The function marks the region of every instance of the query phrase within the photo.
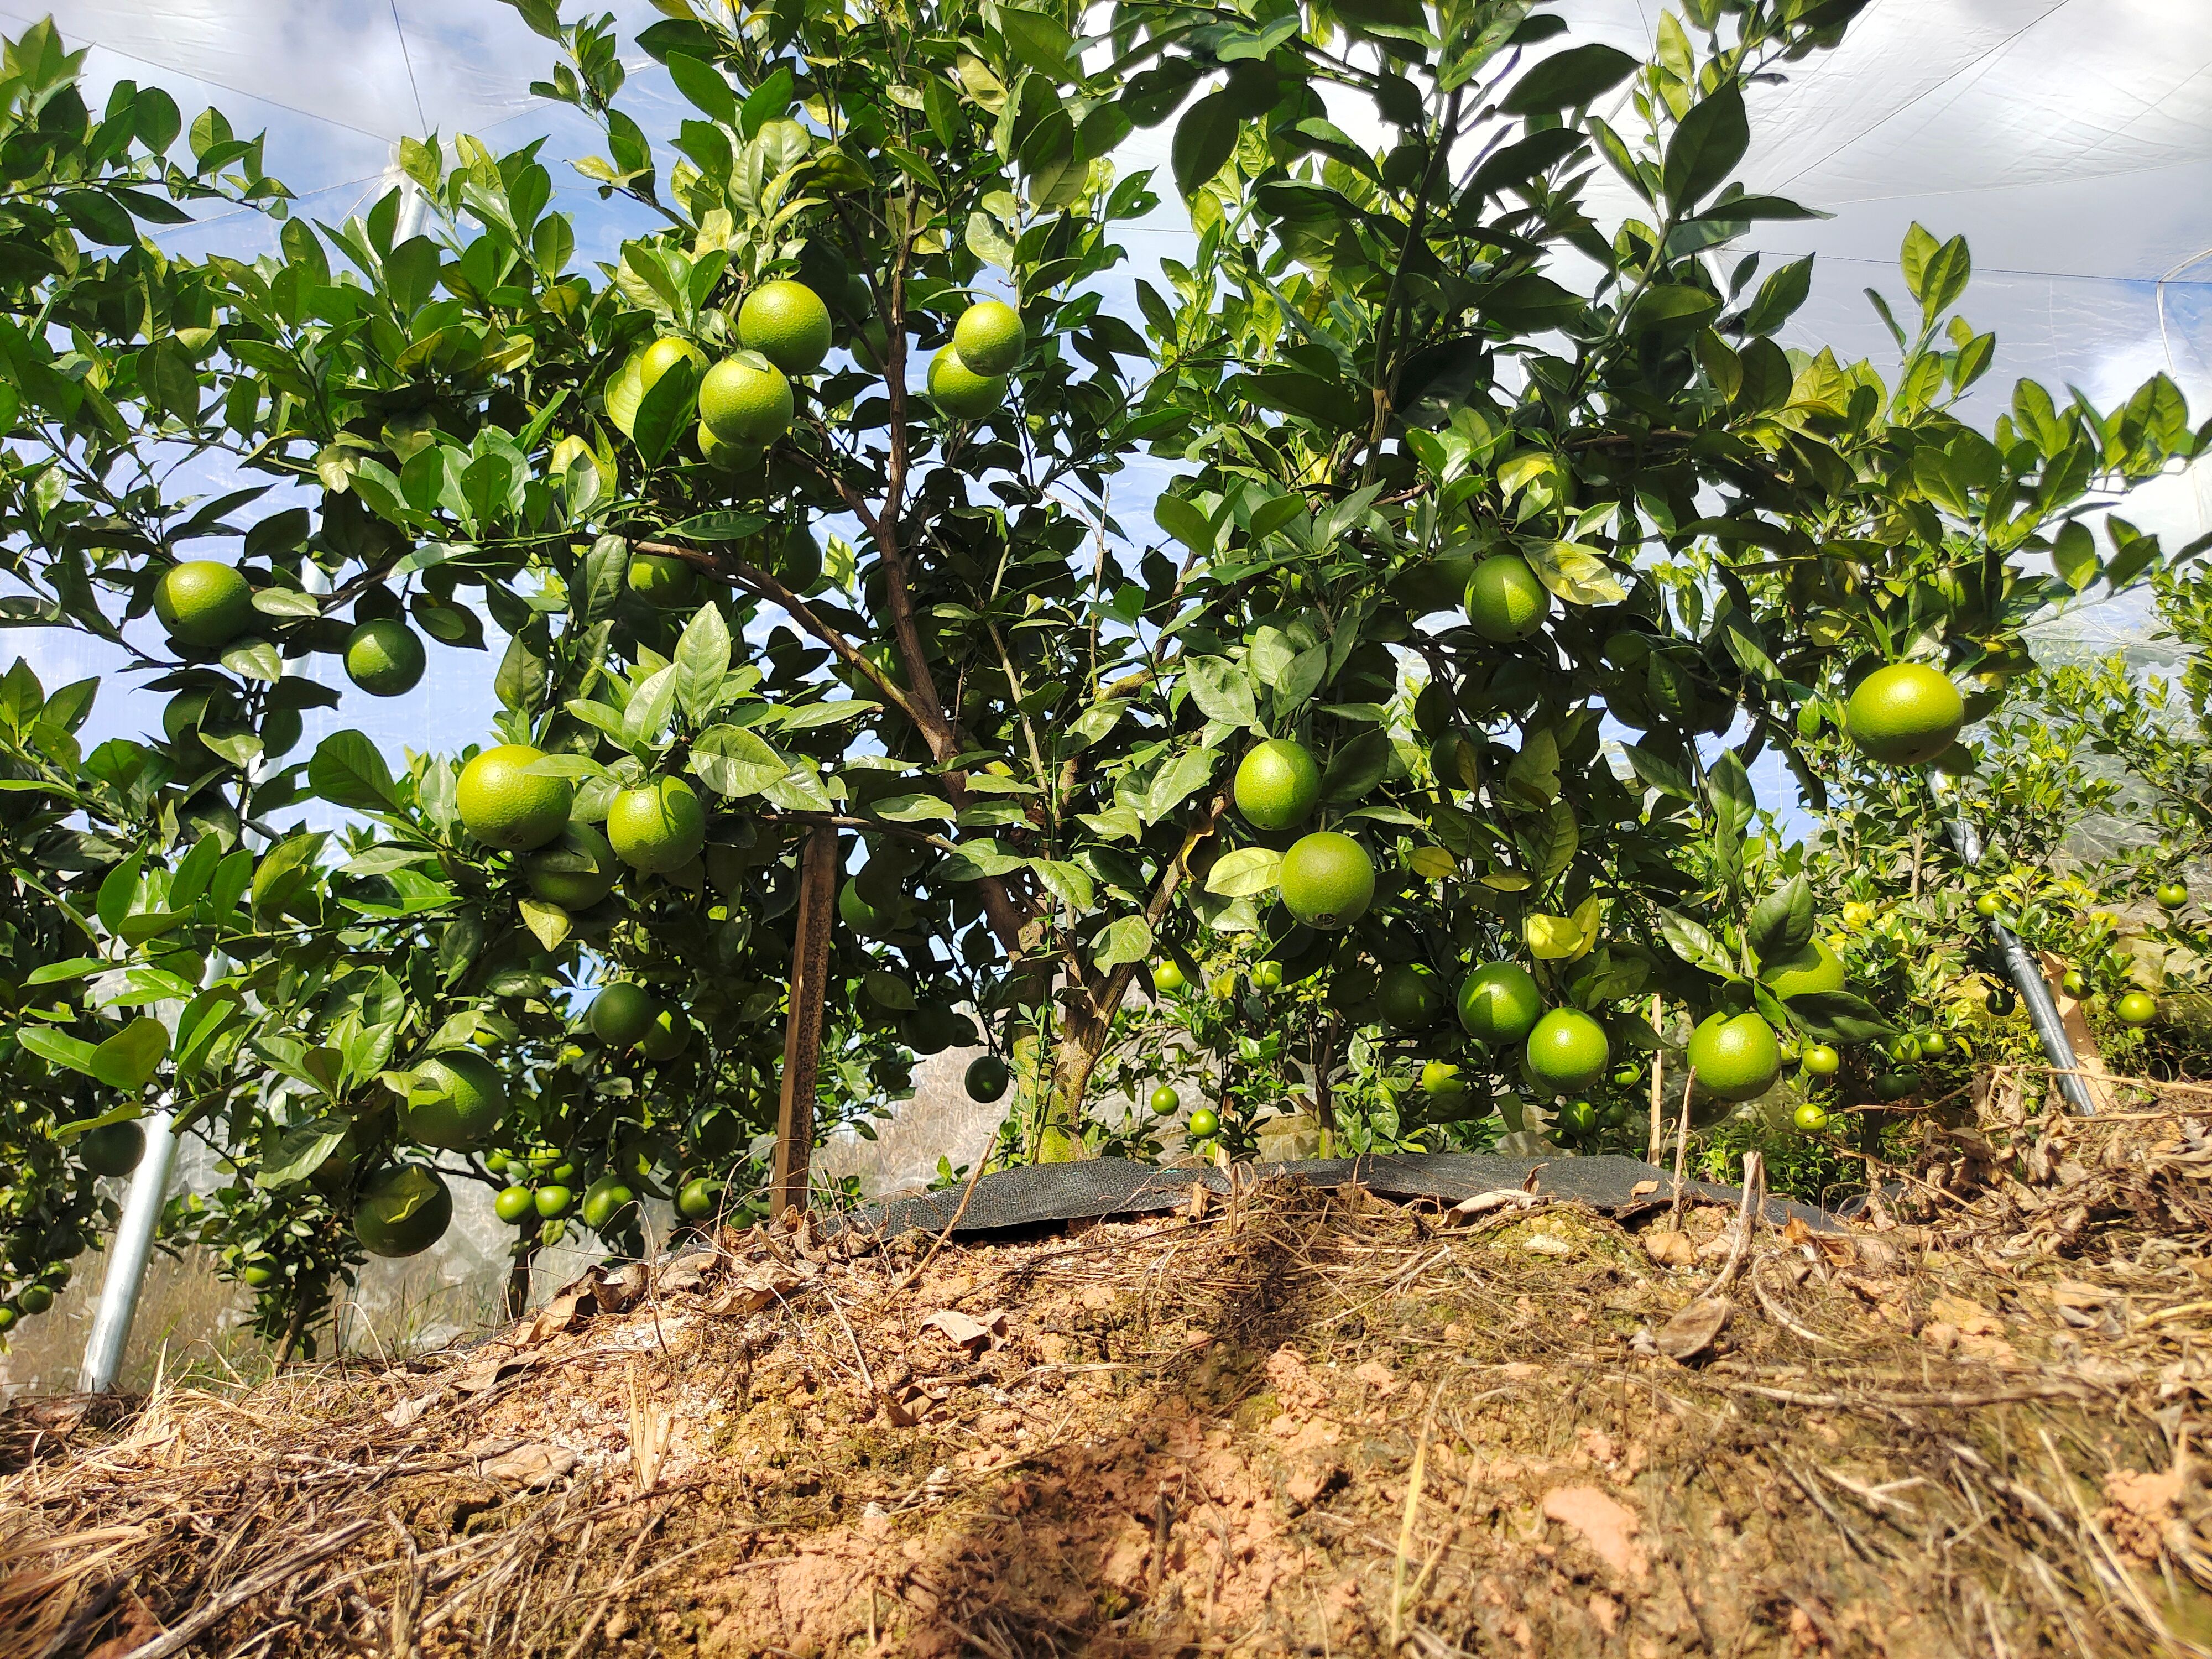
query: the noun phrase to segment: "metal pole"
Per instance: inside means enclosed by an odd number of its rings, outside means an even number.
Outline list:
[[[120,1220],[113,1237],[108,1266],[81,1369],[80,1387],[87,1394],[104,1393],[113,1386],[123,1359],[173,1168],[177,1144],[169,1097],[165,1093],[155,1110],[139,1120],[145,1135],[144,1152],[131,1180]]]
[[[2039,965],[2014,934],[1996,917],[1988,921],[2003,961],[2022,999],[2063,1097],[2076,1115],[2094,1116],[2097,1107],[2085,1079],[2079,1073],[2079,1064]],[[1978,866],[1983,849],[1978,836],[1962,814],[1945,826],[1963,861],[1970,867]]]

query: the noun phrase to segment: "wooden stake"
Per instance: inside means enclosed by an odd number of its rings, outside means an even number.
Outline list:
[[[825,984],[837,875],[837,832],[823,825],[810,830],[801,852],[774,1170],[773,1214],[781,1215],[787,1207],[808,1207],[811,1153],[816,1121],[815,1102]]]
[[[1650,1121],[1647,1161],[1656,1165],[1664,1149],[1665,1132],[1662,1097],[1663,1041],[1661,1048],[1654,1049],[1650,1091]],[[1650,1024],[1656,1034],[1659,1032],[1662,1016],[1662,997],[1655,993],[1650,1001]]]

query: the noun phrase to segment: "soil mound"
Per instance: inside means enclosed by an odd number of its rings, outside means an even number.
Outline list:
[[[793,1225],[724,1233],[687,1255],[587,1275],[528,1320],[477,1345],[389,1367],[332,1364],[229,1393],[169,1385],[125,1407],[53,1401],[0,1419],[0,1652],[53,1656],[919,1654],[1885,1655],[2203,1653],[2212,1644],[2212,1514],[2199,1427],[2212,1382],[2212,1128],[2179,1113],[2043,1125],[1991,1099],[1978,1129],[1943,1131],[1868,1222],[1829,1233],[1687,1194],[1622,1222],[1574,1199],[1501,1187],[1446,1208],[1286,1177],[1187,1194],[1179,1211],[997,1244]]]

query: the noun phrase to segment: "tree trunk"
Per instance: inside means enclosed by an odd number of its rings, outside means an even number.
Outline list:
[[[503,1297],[505,1316],[510,1321],[520,1319],[528,1310],[535,1259],[539,1249],[540,1220],[532,1214],[514,1247]]]

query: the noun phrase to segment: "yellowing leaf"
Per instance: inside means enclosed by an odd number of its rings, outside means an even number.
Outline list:
[[[1528,916],[1525,926],[1526,936],[1533,954],[1540,960],[1571,960],[1586,952],[1589,944],[1575,918],[1539,914]]]
[[[1407,868],[1426,879],[1442,879],[1449,878],[1457,872],[1457,862],[1450,854],[1441,847],[1426,846],[1416,848],[1407,860]]]

